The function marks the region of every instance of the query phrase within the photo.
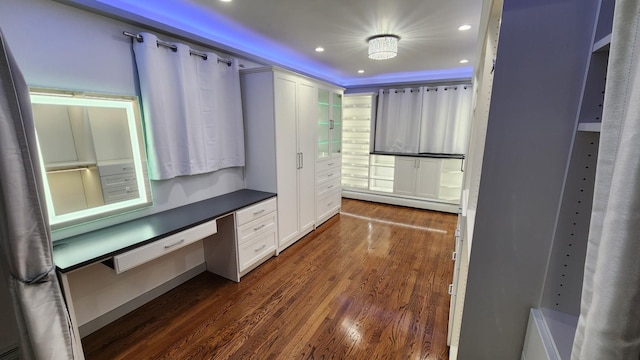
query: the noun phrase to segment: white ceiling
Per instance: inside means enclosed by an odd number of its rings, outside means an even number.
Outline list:
[[[413,73],[417,80],[439,76],[448,77],[450,73],[468,72],[470,78],[470,69],[475,53],[482,0],[253,0],[234,0],[228,3],[217,0],[194,0],[209,11],[213,11],[294,50],[303,56],[326,65],[334,70],[343,83],[356,83],[379,82],[377,78],[392,78],[394,74]],[[398,57],[381,61],[368,59],[366,38],[383,32],[401,36]],[[457,31],[461,24],[472,25],[469,31]],[[326,49],[322,54],[314,51],[318,45]],[[469,64],[459,64],[460,59],[469,59]],[[357,73],[360,68],[366,71],[361,75]]]
[[[128,0],[65,0],[104,11],[105,5],[110,13],[131,14],[134,19],[144,18],[152,23],[217,44],[220,49],[235,52],[257,61],[281,66],[347,87],[363,85],[471,78],[483,0],[234,0],[227,2],[216,0],[162,0],[150,1]],[[368,59],[366,38],[383,32],[400,36],[398,57],[380,61]],[[464,24],[472,25],[469,31],[458,31],[458,27]],[[321,53],[313,51],[319,45],[326,50]],[[469,59],[469,64],[459,64],[460,59]],[[356,72],[360,69],[366,70],[362,75]]]

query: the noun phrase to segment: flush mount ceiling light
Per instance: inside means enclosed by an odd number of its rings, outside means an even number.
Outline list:
[[[370,59],[379,60],[391,59],[397,56],[399,36],[395,35],[387,34],[377,35],[368,38],[367,41],[369,46],[368,51],[368,56]]]

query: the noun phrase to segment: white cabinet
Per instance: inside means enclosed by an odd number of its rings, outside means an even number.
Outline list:
[[[440,159],[426,158],[397,157],[395,161],[394,184],[394,193],[401,195],[422,197],[429,198],[436,198],[438,195],[438,189],[440,173]]]
[[[250,144],[246,156],[245,178],[248,188],[277,193],[278,223],[278,252],[287,247],[313,229],[316,221],[315,206],[315,163],[316,139],[318,112],[318,97],[317,86],[309,79],[276,67],[267,67],[241,71],[241,81],[246,143]]]
[[[341,162],[332,159],[328,159],[317,163],[317,167],[318,171],[316,177],[316,227],[334,215],[339,213],[341,205]]]
[[[318,107],[317,118],[318,128],[317,135],[318,139],[317,144],[317,159],[321,160],[338,157],[342,154],[342,90],[334,88],[318,88],[317,93],[317,101]]]
[[[369,158],[371,138],[371,121],[375,112],[375,100],[376,96],[373,92],[364,94],[357,94],[345,95],[343,101],[343,130],[342,143],[343,148],[342,155],[342,185],[344,189],[360,190],[364,190],[368,189],[369,183]]]
[[[371,155],[370,162],[369,189],[372,191],[387,193],[392,193],[394,188],[394,177],[395,157],[386,155]]]

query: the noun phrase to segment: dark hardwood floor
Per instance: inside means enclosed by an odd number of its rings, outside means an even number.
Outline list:
[[[236,283],[205,272],[111,324],[84,338],[83,345],[87,359],[412,359],[448,359],[448,348],[446,343],[449,302],[447,287],[451,281],[453,268],[452,256],[456,215],[343,199],[342,212],[274,258],[269,260]]]

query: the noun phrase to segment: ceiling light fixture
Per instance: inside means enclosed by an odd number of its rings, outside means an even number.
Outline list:
[[[362,70],[358,70],[357,73],[361,74],[365,72],[365,71],[361,69]]]
[[[400,39],[400,37],[396,35],[386,34],[376,35],[368,38],[367,41],[369,46],[368,51],[368,58],[376,60],[384,60],[393,58],[397,56],[398,48],[398,42]]]
[[[315,51],[318,52],[324,52],[325,49],[323,47],[319,46],[315,48]]]
[[[463,25],[462,25],[458,27],[458,30],[461,31],[466,31],[471,29],[471,26],[467,24]]]
[[[230,2],[233,0],[219,0],[222,2]]]
[[[459,63],[464,64],[469,62],[469,60],[467,59],[463,59],[459,61]]]

